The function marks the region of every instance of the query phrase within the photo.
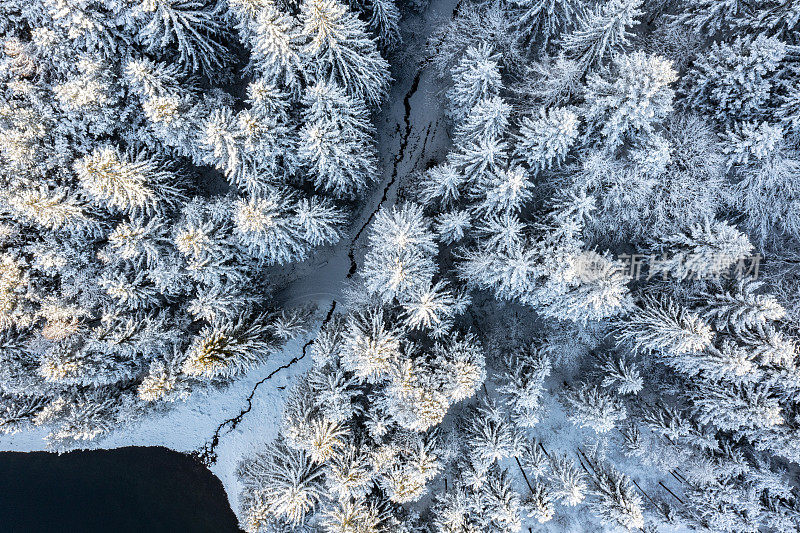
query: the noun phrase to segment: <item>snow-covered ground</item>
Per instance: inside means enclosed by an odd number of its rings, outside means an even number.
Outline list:
[[[212,472],[221,479],[234,512],[239,512],[238,495],[240,489],[235,474],[236,466],[243,457],[275,437],[279,426],[285,393],[295,378],[309,368],[312,358],[303,352],[339,296],[355,264],[361,257],[366,238],[365,228],[378,208],[395,203],[401,181],[444,154],[450,143],[444,124],[435,77],[429,69],[420,68],[417,60],[430,32],[443,21],[452,17],[458,0],[434,0],[422,14],[408,16],[402,23],[404,37],[403,56],[392,58],[394,82],[389,97],[376,116],[377,138],[382,171],[381,182],[374,183],[346,237],[336,246],[323,249],[305,262],[276,272],[276,285],[285,287],[275,296],[285,304],[315,304],[319,318],[314,329],[305,336],[288,343],[284,350],[223,389],[197,391],[188,400],[165,413],[153,416],[117,432],[98,442],[88,442],[86,447],[107,449],[129,446],[163,446],[186,454],[213,451]],[[0,436],[0,451],[46,451],[45,429]]]

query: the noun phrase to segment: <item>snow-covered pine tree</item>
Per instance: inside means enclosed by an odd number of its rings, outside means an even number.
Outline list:
[[[770,154],[757,164],[747,166],[738,172],[739,179],[734,188],[736,206],[747,216],[743,224],[750,231],[755,243],[760,243],[762,247],[778,240],[782,234],[796,239],[800,238],[800,220],[793,208],[800,200],[797,195],[797,178],[800,174],[800,154],[795,150],[790,148],[784,143],[779,143]]]
[[[623,273],[623,265],[609,257],[590,252],[569,252],[556,248],[554,256],[567,263],[561,279],[554,275],[537,291],[531,295],[523,295],[522,301],[530,305],[544,304],[543,315],[547,317],[584,322],[603,319],[608,317],[627,313],[632,304],[627,285],[629,280]]]
[[[229,53],[221,42],[225,36],[225,29],[221,21],[222,7],[216,2],[207,2],[188,0],[151,0],[139,4],[132,14],[144,23],[144,27],[136,37],[143,42],[146,52],[167,55],[177,53],[176,61],[194,71],[201,70],[207,73],[211,73],[228,60]]]
[[[115,210],[131,213],[155,214],[157,209],[167,209],[181,199],[179,190],[169,182],[171,175],[154,159],[142,155],[135,157],[125,154],[120,154],[118,150],[110,146],[105,146],[97,149],[75,163],[75,170],[81,185],[96,202]]]
[[[282,520],[291,525],[301,525],[305,520],[307,515],[315,509],[324,492],[322,481],[323,467],[311,461],[308,455],[287,445],[279,439],[267,447],[265,451],[254,457],[243,460],[238,467],[237,473],[244,487],[242,505],[248,530],[257,532],[270,525],[273,520]]]
[[[245,34],[252,43],[250,63],[252,68],[267,82],[284,88],[294,95],[299,95],[306,82],[306,59],[303,52],[304,38],[302,34],[302,25],[297,18],[279,8],[274,2],[264,2],[251,19],[246,12],[237,14],[243,19],[241,33]],[[241,8],[237,6],[233,10],[237,12]]]
[[[608,0],[593,7],[586,7],[581,14],[574,30],[564,35],[561,40],[562,48],[569,57],[578,61],[585,72],[597,64],[603,61],[607,55],[617,52],[629,42],[632,37],[630,30],[642,15],[642,0]]]
[[[400,44],[402,39],[400,34],[399,23],[401,16],[400,11],[393,0],[371,0],[366,3],[369,14],[368,26],[377,37],[380,45],[383,49],[392,49],[396,47]]]
[[[743,280],[725,292],[720,287],[703,295],[708,301],[707,306],[690,308],[666,301],[645,300],[645,310],[634,312],[622,326],[618,336],[621,342],[632,344],[634,348],[656,353],[659,360],[674,370],[685,387],[684,400],[692,404],[697,421],[716,431],[732,431],[758,448],[782,456],[796,456],[791,447],[781,446],[782,438],[777,436],[793,434],[792,424],[786,418],[791,409],[783,400],[796,392],[796,339],[782,324],[783,310],[771,296],[754,294],[759,285]],[[693,433],[669,431],[682,438]],[[707,438],[698,435],[694,443],[708,442]],[[708,324],[702,320],[701,314],[708,318]]]
[[[669,85],[677,80],[677,74],[668,60],[638,52],[630,54],[617,54],[613,59],[613,67],[589,76],[586,94],[586,119],[590,132],[599,132],[611,148],[619,147],[627,134],[643,135],[653,133],[655,126],[671,112],[674,92]]]
[[[360,523],[379,524],[393,531],[404,519],[398,505],[417,501],[425,495],[432,480],[443,468],[446,457],[436,437],[436,429],[452,404],[469,398],[477,391],[485,376],[483,349],[474,335],[454,333],[446,340],[413,343],[407,337],[409,330],[403,324],[401,306],[390,302],[380,308],[353,301],[354,309],[346,319],[331,319],[317,338],[314,349],[314,367],[295,384],[287,398],[281,439],[291,448],[306,454],[312,464],[321,466],[319,482],[324,488],[316,502],[313,520],[323,524],[337,524],[348,518]],[[244,514],[263,516],[268,514],[261,502],[250,493],[245,498]],[[286,525],[293,523],[289,515],[276,516],[272,509],[270,519]],[[257,456],[247,461],[270,464],[268,458]]]
[[[519,353],[508,353],[505,358],[505,365],[506,369],[500,377],[500,385],[497,390],[502,394],[509,408],[513,422],[524,427],[533,427],[542,419],[542,410],[541,401],[545,393],[544,382],[551,371],[551,361],[545,352],[532,346]]]
[[[685,105],[706,115],[714,117],[721,123],[729,124],[745,120],[765,120],[764,109],[774,108],[775,91],[778,85],[776,74],[787,53],[786,44],[774,37],[761,34],[757,36],[738,36],[729,42],[713,42],[707,53],[694,61],[693,67],[681,81],[681,89],[685,97]]]
[[[532,171],[539,172],[561,164],[577,140],[580,121],[578,116],[573,110],[566,108],[541,108],[539,118],[523,117],[518,136],[515,140],[514,151],[515,156],[526,162]]]
[[[596,464],[593,478],[594,486],[592,491],[598,498],[590,504],[593,512],[598,515],[603,523],[612,526],[618,525],[630,530],[644,527],[643,504],[642,499],[638,492],[634,489],[627,476],[610,465]]]
[[[631,313],[621,329],[619,337],[620,342],[629,342],[634,350],[644,352],[669,353],[677,356],[701,351],[710,346],[714,337],[714,333],[710,326],[703,321],[699,314],[691,311],[668,299],[659,300],[651,297],[644,297],[641,302],[641,309]]]
[[[519,12],[519,18],[517,24],[523,41],[530,44],[536,43],[541,45],[542,49],[546,49],[549,42],[573,25],[577,19],[583,5],[580,0],[515,0],[511,3]]]
[[[447,95],[452,103],[449,110],[454,120],[458,123],[468,115],[476,104],[489,97],[496,95],[502,85],[499,61],[500,57],[493,49],[490,44],[483,44],[479,46],[467,48],[457,65],[451,70],[453,86]]]
[[[304,117],[304,126],[300,133],[299,158],[309,169],[316,187],[321,190],[331,192],[340,197],[353,197],[377,176],[377,158],[374,150],[373,131],[366,106],[358,99],[346,93],[344,89],[330,83],[323,82],[307,88],[303,101],[307,108]]]
[[[745,3],[739,0],[723,0],[719,1],[709,0],[689,0],[683,5],[675,17],[676,21],[690,27],[696,31],[701,31],[713,35],[731,26],[738,17],[745,9]]]
[[[392,362],[400,356],[400,344],[401,334],[385,322],[383,314],[380,310],[369,310],[362,314],[353,314],[348,317],[348,326],[343,335],[342,358],[342,365],[354,374],[357,379],[373,383],[380,382],[388,379]]]
[[[569,418],[577,425],[590,428],[599,433],[606,433],[610,431],[627,418],[627,410],[624,404],[610,392],[599,387],[588,384],[583,384],[564,392],[564,401],[569,407]]]
[[[430,286],[436,271],[436,266],[433,259],[438,250],[430,226],[430,221],[424,216],[421,208],[415,204],[408,203],[399,207],[383,208],[378,212],[370,229],[368,238],[370,247],[365,257],[362,274],[368,291],[379,296],[383,301],[387,302],[394,298],[403,299],[412,295],[414,290],[425,289]]]
[[[708,300],[704,317],[715,323],[717,329],[731,329],[738,332],[743,332],[747,330],[758,330],[762,331],[774,321],[780,321],[785,315],[785,310],[772,294],[756,294],[763,284],[751,278],[743,278],[736,283],[733,290],[717,293],[708,294]]]
[[[680,280],[691,276],[700,279],[723,276],[733,266],[750,259],[749,255],[753,248],[746,235],[739,232],[735,227],[724,221],[712,221],[706,220],[704,224],[698,224],[679,234],[666,237],[663,242],[664,257],[660,264],[655,266],[658,272],[666,272]]]
[[[482,501],[485,506],[493,530],[505,533],[518,533],[522,527],[520,495],[512,488],[512,479],[507,470],[501,470],[495,475],[490,475],[482,491]]]
[[[214,323],[201,330],[190,346],[182,368],[187,375],[211,379],[234,376],[263,361],[280,347],[283,341],[300,334],[304,331],[298,318],[278,314],[271,316],[259,316],[251,318],[240,317],[233,321]],[[288,329],[284,326],[297,323]]]
[[[316,83],[334,83],[340,86],[349,94],[357,98],[362,98],[371,105],[378,105],[386,96],[389,82],[388,63],[381,57],[374,40],[368,35],[366,25],[344,5],[335,0],[305,0],[301,6],[302,35],[306,40],[302,51],[307,58],[308,73]]]
[[[585,500],[588,487],[587,481],[587,477],[584,473],[575,463],[575,461],[566,456],[553,456],[551,459],[551,472],[549,478],[551,484],[553,488],[553,497],[557,499],[563,504],[567,506],[576,506]]]
[[[480,518],[477,514],[479,504],[477,495],[461,484],[448,491],[439,493],[435,497],[431,512],[431,523],[437,533],[447,533],[455,531],[462,531],[479,530]]]
[[[622,145],[624,154],[610,153],[602,148],[588,152],[582,157],[581,170],[573,176],[576,191],[595,197],[596,208],[587,224],[591,240],[603,243],[611,241],[641,243],[642,248],[654,246],[658,240],[710,219],[714,219],[725,206],[722,200],[727,190],[723,150],[717,134],[710,125],[696,116],[678,114],[661,123],[653,123],[656,133],[649,135],[635,135]]]
[[[737,27],[743,27],[753,31],[761,31],[766,28],[771,33],[785,41],[797,27],[800,22],[800,11],[794,3],[781,0],[767,0],[748,7],[735,22]]]
[[[484,399],[482,403],[476,408],[466,422],[465,436],[471,454],[476,463],[483,465],[487,468],[498,461],[519,455],[523,448],[521,433],[512,422],[507,412],[492,400]]]
[[[553,519],[555,512],[553,497],[550,490],[544,483],[536,482],[533,486],[533,490],[524,498],[522,504],[525,512],[541,524],[546,523]]]
[[[510,106],[500,97],[495,95],[485,97],[474,104],[462,122],[457,125],[456,132],[458,142],[473,141],[483,138],[500,138],[507,132],[511,110]]]
[[[443,80],[452,81],[450,74],[462,59],[469,48],[478,49],[486,44],[499,54],[504,72],[510,69],[515,71],[524,69],[524,64],[527,60],[518,25],[518,16],[512,14],[511,5],[498,2],[485,3],[466,3],[461,5],[450,22],[441,25],[433,31],[428,38],[426,51],[438,76]]]
[[[696,391],[693,395],[693,402],[699,412],[698,418],[701,423],[711,424],[724,431],[747,429],[769,428],[784,423],[784,419],[781,415],[781,407],[778,399],[774,397],[768,387],[761,385],[733,385],[719,381],[707,381],[697,383]]]
[[[756,164],[771,159],[775,155],[783,140],[783,132],[781,126],[773,126],[766,122],[757,123],[753,122],[735,123],[733,129],[726,132],[725,145],[724,151],[728,157],[728,167],[745,167],[750,163]]]
[[[639,368],[635,363],[627,361],[624,354],[617,359],[610,354],[606,354],[602,359],[602,366],[603,378],[601,386],[605,388],[615,388],[617,393],[621,395],[637,394],[643,389],[643,380]]]

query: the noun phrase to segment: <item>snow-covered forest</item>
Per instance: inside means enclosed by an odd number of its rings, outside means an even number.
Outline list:
[[[251,533],[479,533],[627,531],[796,532],[800,525],[800,0],[0,0],[0,450],[71,449],[166,443],[224,467],[222,477],[242,527]],[[270,405],[255,407],[267,388]]]

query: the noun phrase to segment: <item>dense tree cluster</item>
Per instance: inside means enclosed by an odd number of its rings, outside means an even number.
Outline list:
[[[431,31],[425,51],[401,47],[400,18],[425,7],[423,2],[311,0],[0,0],[0,430],[8,434],[44,425],[55,448],[78,447],[207,387],[224,385],[263,363],[289,340],[315,328],[311,368],[288,389],[278,438],[240,461],[241,523],[253,532],[450,533],[591,530],[790,532],[800,528],[800,361],[800,2],[793,0],[465,0]],[[347,239],[352,268],[341,307],[319,329],[309,307],[289,308],[272,296],[287,289],[276,273],[339,241],[382,173],[375,141],[375,112],[390,93],[390,60],[399,64],[414,55],[439,101],[449,143],[408,173],[400,153],[378,209]]]
[[[269,296],[274,287],[267,268],[304,260],[314,248],[340,240],[352,202],[375,176],[376,157],[369,112],[386,96],[390,74],[380,49],[397,41],[397,9],[388,1],[358,7],[371,16],[366,23],[348,6],[333,0],[311,0],[299,3],[160,0],[140,2],[5,1],[0,7],[3,46],[0,109],[2,313],[0,320],[0,429],[11,433],[31,423],[51,427],[52,445],[65,448],[94,438],[151,410],[188,395],[193,388],[221,384],[260,363],[307,328],[307,310],[274,308]]]
[[[433,31],[426,59],[437,76],[452,143],[449,152],[403,184],[403,202],[382,209],[375,218],[347,317],[338,322],[341,349],[331,351],[330,330],[316,338],[325,353],[289,399],[282,436],[266,453],[243,462],[244,511],[254,532],[286,524],[325,531],[515,532],[549,522],[562,532],[577,515],[606,530],[797,531],[800,517],[797,488],[800,399],[797,208],[800,185],[798,112],[800,8],[794,1],[517,0],[461,3],[452,20]],[[270,481],[282,469],[280,445],[304,457],[304,469],[314,469],[315,495],[298,514],[288,516],[280,503],[300,486]],[[342,489],[339,464],[359,454],[359,493]],[[355,362],[351,346],[366,336],[373,355]],[[392,456],[390,472],[381,459]]]

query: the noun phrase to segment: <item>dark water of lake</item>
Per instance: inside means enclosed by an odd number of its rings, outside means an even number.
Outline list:
[[[0,532],[5,533],[205,533],[239,533],[235,516],[230,508],[221,483],[211,472],[190,457],[164,448],[148,447],[131,447],[114,450],[82,451],[59,455],[41,452],[33,453],[0,453]]]

